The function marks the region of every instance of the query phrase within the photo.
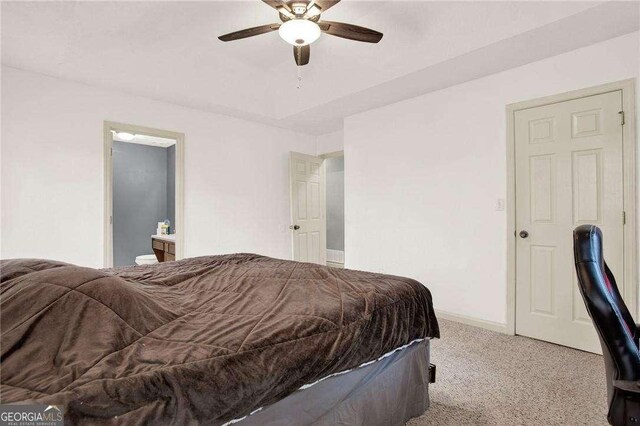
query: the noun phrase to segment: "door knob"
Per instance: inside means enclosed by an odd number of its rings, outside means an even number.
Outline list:
[[[523,230],[519,232],[519,236],[522,238],[526,238],[530,235],[529,234],[526,230]]]
[[[301,228],[300,227],[299,225],[291,225],[289,228],[293,230],[297,230]]]

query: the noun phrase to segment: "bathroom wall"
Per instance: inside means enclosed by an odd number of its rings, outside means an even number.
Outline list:
[[[135,256],[152,253],[150,236],[156,233],[157,222],[167,219],[168,203],[168,148],[113,141],[113,208],[114,266],[135,265]]]
[[[325,160],[326,166],[326,195],[327,217],[327,250],[333,250],[344,251],[344,157],[333,157]]]
[[[166,163],[167,171],[167,219],[169,219],[172,233],[176,232],[175,226],[176,224],[175,217],[175,158],[176,146],[174,145],[166,148],[167,158],[167,165]]]

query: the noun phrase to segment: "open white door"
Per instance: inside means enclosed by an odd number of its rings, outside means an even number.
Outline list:
[[[291,152],[290,157],[290,174],[291,214],[292,222],[290,228],[292,233],[293,257],[296,261],[316,263],[326,265],[326,228],[325,205],[325,176],[322,158],[299,153]]]

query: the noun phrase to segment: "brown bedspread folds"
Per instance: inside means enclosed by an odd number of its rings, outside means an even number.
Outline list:
[[[66,420],[73,423],[101,422],[131,424],[167,423],[178,424],[194,423],[219,424],[279,400],[303,385],[333,373],[357,366],[418,338],[440,336],[429,290],[417,281],[405,278],[275,259],[253,254],[240,254],[194,258],[149,266],[99,270],[44,260],[7,260],[0,262],[1,380],[0,399],[2,403],[22,402],[64,405]]]

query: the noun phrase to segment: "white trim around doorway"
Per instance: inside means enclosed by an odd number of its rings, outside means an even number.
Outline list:
[[[104,268],[113,267],[113,228],[112,224],[113,206],[113,188],[112,184],[113,178],[112,149],[113,131],[122,131],[134,134],[139,134],[176,140],[175,211],[176,219],[175,228],[178,232],[176,236],[176,260],[184,258],[184,142],[185,138],[183,133],[162,130],[122,123],[104,121],[104,150],[103,154],[104,160],[104,262]]]

